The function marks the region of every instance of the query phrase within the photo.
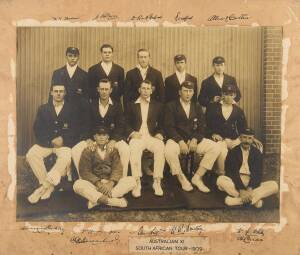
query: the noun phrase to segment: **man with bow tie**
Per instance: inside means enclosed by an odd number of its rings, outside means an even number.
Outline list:
[[[186,70],[187,59],[186,59],[185,55],[179,54],[174,57],[174,62],[176,70],[175,73],[169,76],[165,79],[165,102],[167,103],[178,99],[179,97],[179,93],[180,85],[185,81],[190,81],[194,83],[194,94],[192,100],[195,101],[197,100],[197,92],[198,94],[197,85],[197,78],[187,73]]]
[[[34,123],[34,131],[37,142],[26,154],[26,158],[34,174],[39,182],[39,187],[28,197],[29,203],[37,203],[40,199],[44,200],[49,198],[54,190],[54,187],[60,183],[61,178],[67,174],[67,169],[71,162],[71,147],[75,145],[79,140],[78,123],[76,110],[69,101],[64,100],[66,92],[65,86],[61,84],[53,84],[51,90],[52,100],[46,104],[40,106]],[[43,159],[47,157],[54,153],[57,157],[56,161],[52,168],[47,172]]]
[[[202,178],[207,171],[212,169],[214,163],[220,154],[220,150],[216,143],[208,139],[204,138],[205,120],[201,107],[197,102],[193,102],[192,99],[194,92],[194,84],[189,81],[184,81],[181,85],[179,92],[180,98],[167,104],[165,111],[164,125],[167,137],[167,141],[165,151],[165,156],[171,170],[172,175],[176,175],[184,191],[191,191],[193,188],[191,184],[187,179],[182,170],[179,159],[180,154],[186,155],[191,152],[195,152],[203,156],[196,172],[190,181],[201,191],[204,192],[210,192],[209,188],[204,184]]]
[[[142,153],[146,149],[154,154],[153,187],[155,195],[159,196],[163,196],[163,191],[161,187],[161,181],[163,177],[163,172],[165,163],[163,138],[164,134],[162,126],[163,112],[163,107],[162,103],[156,101],[155,99],[151,98],[152,88],[153,86],[151,81],[146,80],[142,81],[138,90],[140,95],[135,102],[129,102],[126,114],[126,131],[129,142],[130,150],[130,162],[132,174],[136,179],[137,184],[136,188],[131,192],[134,197],[141,197],[141,180],[142,174],[141,163]]]
[[[140,97],[139,90],[140,84],[145,80],[151,81],[152,85],[152,91],[151,98],[159,102],[164,102],[164,84],[161,72],[151,66],[150,65],[150,54],[149,50],[145,49],[139,49],[137,53],[138,65],[134,68],[128,71],[126,75],[124,93],[124,108],[126,108],[129,102],[134,102]]]
[[[87,147],[92,150],[95,148],[95,144],[93,140],[93,131],[95,127],[100,126],[105,126],[110,132],[110,139],[106,146],[108,151],[111,152],[114,148],[119,152],[123,169],[123,177],[127,176],[129,160],[130,150],[128,145],[125,141],[125,123],[124,114],[120,103],[112,100],[110,96],[111,96],[113,90],[111,82],[107,79],[101,79],[97,87],[99,99],[94,99],[91,103],[90,112],[89,135],[87,139],[82,141],[72,148],[72,155],[73,161],[78,171],[79,167],[79,162],[81,155],[82,151]]]
[[[111,99],[116,102],[120,102],[120,99],[123,94],[124,80],[124,69],[119,65],[113,62],[113,54],[114,50],[112,46],[108,44],[104,44],[100,47],[101,57],[101,61],[98,63],[92,66],[88,69],[89,96],[91,100],[99,99],[99,95],[97,89],[100,79],[106,79],[110,80],[112,87]]]

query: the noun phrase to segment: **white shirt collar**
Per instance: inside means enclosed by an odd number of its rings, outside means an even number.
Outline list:
[[[113,63],[114,62],[107,62],[109,63],[102,61],[101,62],[102,67],[104,64],[104,66],[111,67]]]
[[[63,101],[59,103],[58,103],[53,100],[53,104],[55,108],[56,107],[63,106],[64,105],[64,101]]]
[[[111,98],[109,98],[108,105],[113,105],[113,100],[112,102]],[[100,98],[99,99],[99,107],[101,105],[102,106]]]
[[[78,64],[74,65],[75,66],[70,66],[69,63],[66,63],[66,66],[68,70],[73,70],[77,68]]]
[[[138,63],[137,67],[140,71],[144,71],[144,72],[148,70],[149,66],[149,65],[145,68],[144,68],[139,64]]]
[[[179,72],[177,69],[175,72],[177,76],[182,77],[180,76],[184,76],[185,78],[186,72],[187,71]]]
[[[142,101],[141,97],[140,97],[135,101],[136,105],[137,103],[141,103]],[[151,97],[149,97],[145,100],[149,103],[150,103]]]
[[[183,105],[187,106],[191,104],[191,100],[189,103],[184,102],[180,97],[180,103]]]

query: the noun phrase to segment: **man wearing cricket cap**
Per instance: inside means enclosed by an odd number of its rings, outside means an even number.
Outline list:
[[[262,160],[262,154],[258,149],[253,146],[254,132],[249,128],[242,131],[240,136],[241,144],[229,151],[225,163],[225,176],[220,176],[217,180],[217,186],[221,191],[225,191],[228,195],[225,199],[225,204],[229,206],[248,204],[253,205],[258,208],[262,207],[263,203],[262,199],[278,192],[278,184],[274,181],[270,181],[262,182],[263,165]]]
[[[109,131],[105,126],[95,127],[94,137],[96,144],[96,148],[94,151],[87,148],[83,151],[79,164],[79,171],[80,179],[74,183],[73,188],[76,193],[88,199],[88,210],[100,204],[119,207],[127,207],[127,201],[122,197],[127,193],[134,189],[136,185],[136,181],[134,177],[122,177],[123,170],[119,155],[116,149],[112,151],[108,151],[106,147],[109,141]]]
[[[199,95],[198,100],[201,106],[206,107],[211,103],[216,102],[220,102],[221,98],[222,91],[222,87],[225,85],[230,84],[235,87],[236,92],[235,99],[234,97],[235,102],[239,102],[241,95],[240,91],[237,85],[236,79],[232,76],[228,75],[224,73],[225,67],[225,61],[224,57],[218,56],[213,59],[212,64],[214,71],[214,73],[206,79],[202,81],[201,88]]]
[[[185,81],[189,81],[194,83],[194,94],[192,100],[195,101],[197,100],[198,87],[197,84],[197,78],[193,76],[186,72],[186,68],[187,62],[186,56],[182,54],[179,54],[174,57],[174,63],[176,71],[165,79],[165,102],[167,103],[178,99],[179,97],[179,93],[180,85]]]
[[[233,102],[236,95],[236,87],[230,84],[227,84],[222,86],[222,101],[209,104],[206,110],[207,136],[214,141],[220,146],[221,151],[220,155],[217,160],[218,165],[217,173],[221,175],[224,174],[224,165],[226,157],[228,150],[240,144],[239,136],[241,131],[247,127],[247,123],[245,115],[243,110]]]

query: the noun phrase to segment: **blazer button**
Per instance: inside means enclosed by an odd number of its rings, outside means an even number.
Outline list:
[[[58,121],[53,122],[56,124],[58,124]]]
[[[55,130],[54,129],[54,133],[57,133],[59,131]]]

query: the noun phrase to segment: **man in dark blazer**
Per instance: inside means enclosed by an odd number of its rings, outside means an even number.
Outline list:
[[[80,126],[80,139],[86,139],[88,135],[88,128],[87,124],[89,121],[89,113],[88,90],[88,77],[87,72],[82,69],[78,66],[79,56],[79,49],[74,47],[68,47],[66,51],[66,58],[67,62],[66,65],[54,71],[52,77],[51,85],[61,84],[65,85],[66,93],[64,100],[70,102],[77,110],[80,121],[78,125]],[[51,90],[49,96],[49,102],[52,102]]]
[[[220,147],[221,151],[220,155],[217,160],[218,164],[218,174],[224,174],[224,165],[228,149],[231,149],[240,143],[239,137],[242,130],[243,130],[247,127],[247,123],[245,115],[243,110],[233,102],[236,94],[236,87],[230,84],[227,84],[222,86],[222,100],[219,102],[212,103],[208,105],[206,112],[207,133],[207,137],[211,139],[216,142]]]
[[[99,83],[97,88],[99,96],[99,99],[92,100],[90,110],[89,137],[72,148],[72,156],[75,166],[78,171],[79,167],[79,162],[82,151],[87,147],[93,150],[95,144],[93,140],[93,133],[95,128],[99,126],[104,126],[110,130],[110,139],[106,146],[108,151],[111,152],[114,148],[119,152],[123,168],[123,177],[127,176],[130,152],[128,144],[124,141],[125,140],[125,122],[124,115],[121,104],[115,101],[113,102],[110,96],[113,90],[111,82],[107,79],[102,79]]]
[[[127,72],[125,81],[124,96],[124,104],[125,110],[128,102],[134,102],[140,97],[139,91],[139,87],[143,80],[147,80],[151,81],[153,87],[152,90],[153,92],[150,98],[163,103],[164,101],[164,84],[161,72],[149,65],[150,59],[150,52],[145,49],[139,49],[137,53],[138,65],[133,69]]]
[[[100,49],[102,58],[100,62],[90,67],[88,71],[89,96],[91,100],[100,98],[97,90],[98,84],[101,79],[109,79],[112,85],[113,91],[111,95],[112,101],[120,102],[120,99],[123,94],[124,80],[124,70],[121,66],[117,64],[112,61],[113,55],[113,47],[108,44],[103,44]]]
[[[53,85],[51,91],[53,101],[39,107],[34,124],[34,131],[37,142],[26,154],[26,158],[34,174],[38,180],[40,185],[28,198],[30,203],[36,203],[41,199],[48,199],[53,191],[55,186],[59,184],[61,177],[66,175],[71,161],[71,147],[75,145],[79,140],[78,123],[76,112],[70,102],[64,100],[65,92],[65,85]],[[56,154],[57,158],[53,167],[47,172],[43,159],[52,154],[52,153]]]
[[[165,102],[167,103],[171,101],[177,100],[179,97],[179,93],[180,85],[185,81],[190,81],[194,83],[195,85],[194,90],[194,94],[192,100],[196,102],[197,98],[198,88],[197,82],[197,78],[187,73],[186,72],[186,60],[187,62],[185,55],[179,54],[181,55],[176,55],[174,58],[174,62],[176,70],[176,72],[165,79]]]
[[[224,73],[225,67],[225,60],[222,56],[218,56],[213,59],[213,60],[212,64],[214,69],[214,74],[213,74],[206,79],[202,81],[200,92],[198,98],[198,100],[201,106],[206,107],[210,104],[209,103],[215,102],[219,102],[221,99],[222,90],[222,86],[229,84],[235,87],[236,93],[235,99],[234,97],[235,102],[239,102],[241,97],[241,94],[239,89],[237,85],[236,79],[232,76],[228,75]]]
[[[262,182],[263,165],[262,160],[262,153],[252,145],[254,138],[254,132],[247,127],[240,135],[241,144],[232,149],[228,154],[226,159],[225,166],[226,175],[218,177],[217,184],[220,190],[225,191],[228,195],[225,199],[225,204],[229,206],[240,205],[249,203],[258,208],[262,207],[263,204],[262,199],[278,192],[278,184],[274,181],[270,181]]]
[[[164,133],[162,128],[163,108],[162,103],[158,102],[151,98],[152,89],[152,85],[151,81],[145,80],[141,82],[139,90],[140,96],[135,102],[129,102],[126,114],[126,131],[129,142],[130,150],[130,160],[132,175],[137,179],[137,187],[131,192],[134,197],[141,197],[141,183],[140,178],[142,177],[141,160],[143,151],[146,149],[154,154],[153,187],[155,195],[160,196],[164,195],[161,186],[161,180],[163,177],[163,171],[165,162],[163,137]]]
[[[179,160],[179,154],[187,154],[191,152],[195,152],[199,154],[204,155],[196,172],[191,181],[201,192],[208,192],[210,191],[207,186],[203,183],[202,178],[207,170],[211,170],[215,161],[220,154],[220,150],[216,143],[209,139],[204,138],[205,122],[201,107],[198,103],[191,101],[194,93],[194,83],[186,81],[181,84],[179,92],[180,98],[167,104],[165,112],[164,125],[168,140],[167,141],[165,151],[165,157],[171,169],[172,175],[176,175],[184,191],[190,191],[194,188],[187,179],[182,171]]]

